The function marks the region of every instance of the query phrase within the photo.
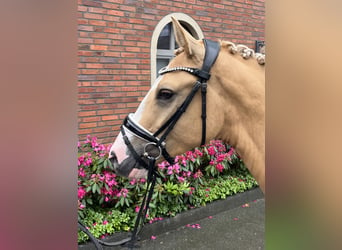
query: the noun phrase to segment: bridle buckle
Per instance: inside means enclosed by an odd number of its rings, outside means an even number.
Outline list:
[[[143,156],[149,159],[153,159],[152,158],[156,160],[160,158],[162,154],[162,151],[161,146],[154,142],[150,142],[146,144],[145,143],[144,149]],[[159,150],[159,154],[157,156],[149,155],[149,152],[152,152],[152,150],[148,150],[148,146],[152,146],[156,147]]]

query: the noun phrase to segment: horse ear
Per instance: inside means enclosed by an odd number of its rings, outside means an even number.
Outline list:
[[[200,51],[201,47],[198,41],[182,27],[178,20],[171,16],[173,27],[174,32],[177,44],[180,46],[178,47],[183,47],[185,51],[188,55],[193,56],[197,54]]]

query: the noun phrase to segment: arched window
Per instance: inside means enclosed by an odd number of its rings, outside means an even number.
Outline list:
[[[174,56],[174,50],[178,47],[176,44],[172,25],[171,20],[171,16],[175,17],[181,24],[191,35],[197,39],[201,39],[204,37],[202,32],[200,28],[196,22],[189,16],[182,13],[173,13],[166,16],[159,22],[154,31],[152,36],[151,47],[151,85],[155,81],[159,69],[167,65]]]

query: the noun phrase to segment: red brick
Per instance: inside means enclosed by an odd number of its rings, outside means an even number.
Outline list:
[[[117,16],[124,16],[124,12],[122,11],[112,10],[108,10],[108,12],[106,12],[110,15]]]
[[[108,115],[106,116],[102,116],[102,120],[105,121],[110,120],[114,120],[118,119],[118,116],[116,115]]]
[[[97,116],[93,117],[86,117],[82,118],[82,122],[91,122],[100,121],[100,117],[95,117]]]
[[[114,114],[115,112],[115,110],[99,110],[98,112],[97,110],[97,115],[105,115]]]
[[[84,13],[83,16],[84,18],[91,19],[99,19],[99,20],[103,19],[103,15],[90,13]]]
[[[91,20],[89,20],[89,25],[100,26],[106,26],[106,21]]]
[[[108,46],[100,45],[91,45],[90,48],[92,50],[107,50]]]
[[[85,128],[91,128],[96,127],[96,123],[81,123],[80,125],[79,123],[79,128],[82,128],[80,129]]]
[[[94,39],[94,43],[97,44],[105,44],[110,45],[111,44],[111,40],[109,39]]]
[[[82,4],[86,6],[102,7],[100,6],[102,6],[101,2],[89,0],[82,0]]]
[[[94,132],[106,132],[111,131],[111,128],[109,127],[101,127],[103,128],[98,127],[94,129]]]
[[[79,129],[78,132],[79,135],[89,135],[93,134],[93,129]],[[84,139],[80,139],[80,141],[85,139],[83,138]]]
[[[88,8],[84,6],[80,5],[78,5],[78,11],[86,12]]]
[[[90,38],[78,38],[78,42],[81,43],[93,43],[94,40]]]
[[[85,116],[92,116],[96,115],[96,111],[80,111],[82,112],[78,112],[78,116],[82,117]]]
[[[83,25],[79,25],[78,28],[78,30],[85,31],[94,31],[94,28],[91,26]]]
[[[102,8],[90,7],[88,7],[89,12],[95,13],[106,14],[107,12],[107,10]],[[101,16],[103,16],[102,14]]]

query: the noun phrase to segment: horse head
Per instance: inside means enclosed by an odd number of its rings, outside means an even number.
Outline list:
[[[244,143],[255,143],[257,147],[263,147],[263,140],[259,138],[248,141],[249,131],[251,122],[256,122],[255,132],[259,132],[263,129],[264,109],[264,85],[259,86],[264,79],[259,75],[264,73],[256,60],[246,60],[239,56],[234,56],[232,48],[239,52],[244,53],[241,49],[228,42],[217,43],[216,56],[210,59],[212,64],[209,68],[210,72],[203,72],[204,65],[207,60],[208,48],[205,41],[195,39],[182,27],[178,21],[172,18],[176,41],[180,47],[175,52],[176,56],[172,59],[167,67],[161,70],[160,74],[134,114],[130,114],[125,120],[120,132],[112,146],[110,153],[110,159],[117,174],[132,178],[146,178],[147,169],[141,167],[150,157],[160,161],[164,159],[172,162],[172,157],[205,143],[212,139],[221,139],[235,146],[239,146],[239,142]],[[248,146],[242,145],[242,153],[246,148],[248,152]],[[245,124],[246,120],[253,120]]]

